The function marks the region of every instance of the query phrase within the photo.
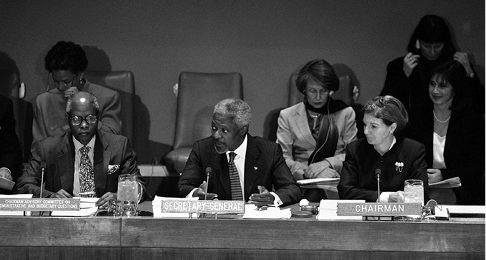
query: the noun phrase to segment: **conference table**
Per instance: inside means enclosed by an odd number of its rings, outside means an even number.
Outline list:
[[[206,259],[453,259],[485,259],[485,225],[484,216],[452,217],[448,220],[440,220],[429,222],[341,220],[337,221],[328,221],[316,220],[315,215],[311,218],[270,219],[244,219],[239,215],[218,216],[208,215],[204,218],[176,219],[145,217],[108,217],[92,216],[88,217],[8,216],[0,216],[0,259]],[[142,203],[140,208],[151,210],[151,201]],[[291,205],[291,210],[299,210],[298,205]]]

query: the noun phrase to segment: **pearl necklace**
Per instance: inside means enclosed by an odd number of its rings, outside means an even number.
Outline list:
[[[449,114],[449,117],[445,120],[442,121],[437,118],[434,110],[433,112],[434,118],[440,123],[445,123],[449,121],[451,116]]]

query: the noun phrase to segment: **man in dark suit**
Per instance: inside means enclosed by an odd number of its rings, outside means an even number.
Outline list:
[[[279,205],[286,205],[298,202],[301,197],[300,190],[288,168],[283,157],[281,147],[277,144],[258,137],[252,137],[248,132],[251,115],[250,107],[242,100],[229,98],[219,102],[215,107],[213,114],[212,126],[212,136],[195,142],[178,184],[180,195],[184,197],[203,196],[205,192],[217,194],[220,200],[240,200]],[[208,185],[206,181],[209,169],[211,171]]]
[[[22,161],[22,152],[19,141],[15,131],[16,123],[14,117],[12,101],[7,97],[0,95],[0,177],[16,182],[19,175]],[[12,192],[6,189],[0,188],[0,194],[9,194]]]
[[[140,173],[137,166],[136,155],[130,146],[127,138],[98,130],[99,114],[99,106],[96,98],[93,94],[81,91],[75,94],[68,100],[66,109],[68,116],[70,130],[61,135],[47,138],[42,140],[35,146],[29,163],[25,167],[23,176],[19,178],[17,185],[17,193],[33,193],[35,198],[40,196],[42,164],[46,164],[44,177],[45,187],[41,197],[66,198],[76,196],[99,197],[97,206],[104,206],[111,200],[117,198],[118,175],[123,174],[130,174],[139,177]]]

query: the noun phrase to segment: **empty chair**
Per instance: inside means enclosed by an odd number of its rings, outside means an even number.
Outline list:
[[[179,77],[178,88],[175,134],[173,150],[165,156],[165,163],[169,171],[174,172],[181,173],[189,156],[193,143],[198,140],[207,137],[211,135],[211,128],[212,114],[214,107],[219,101],[230,97],[243,99],[242,78],[241,74],[237,73],[210,73],[188,72],[182,72]]]

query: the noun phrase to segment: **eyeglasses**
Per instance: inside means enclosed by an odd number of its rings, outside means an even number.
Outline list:
[[[71,124],[77,126],[77,125],[81,125],[83,121],[85,121],[89,124],[93,124],[97,122],[98,118],[98,116],[96,115],[88,115],[85,117],[84,118],[80,116],[69,116],[68,114],[69,119]]]
[[[56,89],[58,89],[61,84],[62,84],[65,89],[67,89],[73,86],[74,86],[74,82],[76,75],[74,74],[73,73],[72,80],[68,82],[55,81],[52,77],[52,80],[55,86],[55,90]],[[46,88],[46,92],[53,93],[55,92],[52,92],[54,89],[50,89],[50,84],[49,84],[52,72],[49,72],[47,77]]]

